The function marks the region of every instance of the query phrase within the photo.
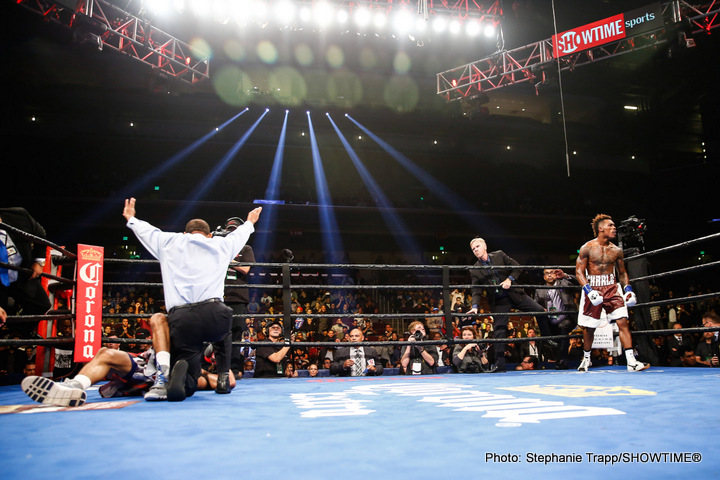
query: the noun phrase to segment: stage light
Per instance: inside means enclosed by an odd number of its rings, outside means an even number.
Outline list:
[[[170,0],[148,0],[147,5],[148,10],[155,14],[159,14],[161,15],[165,14],[169,11],[170,7]]]
[[[347,10],[343,9],[339,9],[336,15],[336,19],[339,24],[343,25],[347,23],[349,19],[349,14]]]
[[[213,17],[220,22],[224,24],[227,23],[230,17],[230,5],[227,0],[214,0],[212,3]]]
[[[320,26],[325,27],[329,25],[332,21],[334,16],[334,10],[333,6],[326,2],[318,2],[314,8],[314,15],[313,15],[315,22]]]
[[[494,25],[490,24],[489,24],[485,26],[484,31],[484,35],[488,38],[490,38],[496,35],[496,29]]]
[[[208,16],[209,10],[207,2],[203,0],[191,0],[189,5],[190,9],[194,15],[203,18]]]
[[[433,20],[432,27],[434,31],[438,33],[442,33],[447,27],[447,22],[444,18],[440,17],[438,17]]]
[[[356,24],[359,28],[366,28],[370,24],[372,17],[370,12],[368,8],[364,7],[359,7],[356,11],[353,17]]]
[[[626,110],[633,111],[637,111],[638,109],[638,107],[633,105],[625,105],[624,108]]]
[[[244,0],[230,3],[228,7],[228,14],[231,19],[239,25],[244,25],[251,19],[252,13],[252,6],[249,0]]]
[[[304,7],[301,7],[299,16],[301,21],[304,23],[308,23],[312,21],[313,14],[311,8],[307,6],[302,6]]]
[[[474,37],[480,34],[481,30],[481,28],[479,22],[475,21],[470,21],[466,23],[465,30],[468,36],[473,37]]]
[[[450,22],[449,26],[449,30],[451,34],[458,34],[461,30],[461,25],[459,21],[460,20],[455,19]]]
[[[383,12],[379,12],[377,13],[376,13],[373,19],[373,23],[376,28],[380,29],[384,27],[387,23],[387,17],[385,13]]]
[[[172,0],[172,5],[176,12],[181,14],[185,12],[186,6],[186,1],[184,0]]]
[[[392,24],[394,30],[400,33],[406,33],[410,31],[413,23],[413,15],[407,10],[402,10],[397,12],[393,15]]]
[[[294,21],[296,12],[296,8],[295,4],[287,0],[282,0],[274,5],[274,13],[276,20],[284,26],[290,24]]]

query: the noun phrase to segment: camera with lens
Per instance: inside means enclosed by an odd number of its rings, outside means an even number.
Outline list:
[[[620,224],[617,229],[619,234],[624,237],[628,237],[629,238],[642,236],[645,233],[646,229],[645,219],[640,219],[633,215],[627,219],[620,222]]]
[[[470,362],[466,364],[465,371],[464,373],[479,373],[483,370],[479,362],[473,360],[473,361]]]
[[[406,334],[408,338],[411,337],[415,337],[413,338],[417,341],[423,340],[424,336],[422,332],[418,330],[413,333],[405,332],[405,336]]]
[[[226,220],[224,226],[220,226],[216,227],[215,231],[211,232],[213,237],[219,236],[220,237],[224,237],[231,233],[244,223],[242,219],[238,217],[231,217]]]

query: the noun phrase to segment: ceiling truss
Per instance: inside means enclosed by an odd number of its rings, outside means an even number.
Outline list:
[[[692,5],[688,2],[676,0],[662,5],[664,22],[664,27],[628,38],[561,57],[557,60],[553,55],[553,43],[551,38],[506,51],[500,51],[487,57],[437,74],[437,94],[449,102],[482,97],[485,92],[516,84],[531,82],[538,86],[551,71],[574,69],[576,67],[622,55],[668,42],[676,30],[687,47],[694,47],[694,41],[686,35],[710,31],[720,25],[720,6],[716,2],[700,5]]]
[[[161,74],[193,84],[209,77],[209,57],[188,44],[157,28],[146,20],[135,16],[113,5],[105,0],[61,0],[57,1],[43,0],[17,0],[18,4],[41,15],[45,20],[55,22],[71,29],[74,37],[79,42],[94,45],[99,49],[110,48],[151,66]]]

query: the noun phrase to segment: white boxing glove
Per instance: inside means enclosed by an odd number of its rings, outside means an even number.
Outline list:
[[[585,292],[593,306],[597,306],[603,303],[603,298],[601,294],[596,290],[592,289],[590,285],[588,283],[581,289]]]
[[[635,293],[632,291],[632,287],[628,284],[624,289],[625,292],[624,297],[625,302],[627,307],[631,307],[635,306],[637,302],[637,298]]]

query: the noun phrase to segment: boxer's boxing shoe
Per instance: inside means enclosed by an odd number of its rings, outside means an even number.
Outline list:
[[[586,372],[589,370],[591,363],[589,358],[584,357],[579,367],[578,366],[578,371],[582,372]]]
[[[73,380],[66,383],[59,383],[43,377],[37,376],[28,376],[21,382],[21,388],[29,397],[35,401],[43,404],[68,407],[75,407],[82,406],[86,400],[86,393],[83,389],[76,386],[77,382]]]
[[[636,372],[645,370],[649,368],[650,364],[645,363],[641,362],[638,362],[632,365],[627,365],[627,370],[630,372]]]
[[[155,381],[153,385],[145,395],[144,398],[147,401],[163,401],[168,399],[167,384],[167,380],[161,368],[156,373]]]
[[[182,401],[186,398],[185,385],[185,378],[187,373],[188,365],[186,360],[179,360],[175,365],[172,370],[169,382],[167,384],[167,400],[171,402]]]

